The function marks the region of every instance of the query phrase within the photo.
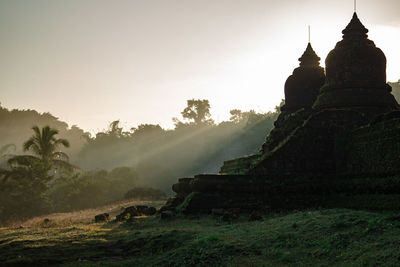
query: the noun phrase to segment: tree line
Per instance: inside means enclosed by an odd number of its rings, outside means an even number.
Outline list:
[[[40,114],[34,111],[10,111],[0,107],[0,118],[11,127],[0,128],[1,142],[8,142],[0,147],[0,222],[10,221],[55,211],[59,212],[99,206],[120,200],[124,197],[144,196],[161,197],[165,196],[164,192],[170,192],[171,186],[178,178],[206,172],[217,172],[225,160],[256,152],[273,126],[279,110],[267,113],[258,113],[252,110],[245,112],[238,110],[232,110],[230,120],[217,124],[211,119],[210,106],[207,100],[191,100],[187,101],[187,106],[181,113],[182,119],[174,118],[175,127],[172,131],[164,129],[158,125],[143,124],[124,132],[118,121],[111,122],[107,130],[91,136],[75,126],[68,129],[67,125],[48,113]],[[24,116],[31,118],[43,117],[35,121],[46,120],[55,126],[35,126],[26,134],[19,134],[17,140],[27,136],[19,150],[20,144],[11,139],[11,133],[17,129],[22,131],[22,126],[30,122]],[[80,146],[79,151],[73,153],[72,158],[67,152],[75,145]],[[22,122],[14,121],[14,130],[10,122],[18,116]],[[71,140],[64,136],[72,136]],[[55,129],[58,125],[62,130]]]

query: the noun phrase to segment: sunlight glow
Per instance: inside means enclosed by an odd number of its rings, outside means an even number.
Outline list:
[[[299,64],[297,59],[303,54],[308,42],[308,25],[311,25],[311,44],[321,59],[321,66],[325,66],[325,57],[343,37],[341,33],[352,17],[353,1],[341,0],[330,3],[313,0],[295,2],[287,0],[280,2],[272,1],[232,0],[228,6],[222,1],[208,1],[200,4],[195,1],[170,0],[176,4],[174,8],[162,1],[156,4],[145,1],[120,1],[118,5],[105,1],[80,1],[73,0],[52,4],[42,1],[24,1],[24,8],[13,1],[0,4],[0,33],[3,37],[0,47],[0,73],[1,105],[7,108],[35,109],[40,112],[49,112],[72,125],[76,125],[93,133],[104,129],[111,121],[120,120],[128,129],[143,123],[159,124],[167,128],[173,128],[172,117],[179,117],[189,98],[210,100],[212,117],[217,122],[229,119],[230,109],[253,110],[260,112],[266,112],[274,109],[284,97],[284,84],[287,78]],[[375,6],[372,2],[358,3],[357,11],[362,22],[370,31],[369,37],[386,53],[388,81],[397,81],[400,77],[400,52],[398,48],[400,41],[400,22],[394,7],[400,3],[390,0],[384,0]]]

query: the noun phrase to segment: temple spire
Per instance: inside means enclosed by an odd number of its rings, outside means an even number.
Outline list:
[[[305,51],[301,57],[299,58],[300,64],[300,66],[319,66],[320,57],[318,57],[318,56],[313,49],[310,42],[309,42]]]
[[[311,43],[311,34],[310,25],[308,25],[308,43]]]
[[[299,58],[300,66],[296,68],[286,81],[285,86],[285,105],[281,107],[281,111],[287,112],[291,113],[303,108],[310,109],[318,96],[320,87],[325,83],[325,75],[324,70],[319,63],[320,59],[313,49],[310,42],[309,42],[306,49],[301,57]]]
[[[357,0],[354,0],[354,13],[356,13],[357,9]]]
[[[363,24],[362,24],[357,15],[357,13],[354,13],[352,18],[350,22],[344,30],[342,31],[344,40],[345,39],[350,38],[367,38],[368,28],[367,30]]]

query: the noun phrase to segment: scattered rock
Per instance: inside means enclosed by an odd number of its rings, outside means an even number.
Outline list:
[[[166,210],[166,211],[161,212],[161,219],[169,219],[174,217],[174,213],[171,211],[170,210]]]
[[[156,214],[157,211],[156,208],[142,205],[137,205],[139,206],[132,206],[125,208],[125,210],[120,214],[116,216],[116,221],[120,221],[119,222],[129,219],[133,217],[142,216],[142,215],[151,216],[155,214]]]
[[[125,213],[129,213],[132,217],[136,216],[140,216],[140,214],[136,208],[135,206],[129,206],[131,207],[127,207],[124,211]]]
[[[141,215],[151,216],[155,214],[156,213],[156,209],[154,207],[142,206],[136,206],[136,208],[137,212]]]
[[[43,222],[46,224],[50,222],[50,220],[51,219],[45,218]]]
[[[132,217],[139,216],[139,214],[135,206],[132,206],[125,208],[125,210],[120,214],[116,216],[116,221],[121,222],[131,218]]]
[[[147,212],[147,214],[145,215],[150,216],[155,215],[157,211],[156,208],[152,207],[148,207]]]
[[[96,223],[108,221],[109,217],[109,214],[107,213],[102,213],[104,214],[99,214],[95,216],[95,221]]]
[[[138,214],[142,214],[146,213],[146,212],[148,208],[148,206],[139,205],[135,206],[135,207]]]
[[[250,215],[248,221],[261,221],[263,219],[262,216],[255,211],[253,211]]]

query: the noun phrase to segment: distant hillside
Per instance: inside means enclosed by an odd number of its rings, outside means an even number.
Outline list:
[[[48,125],[59,130],[60,134],[59,135],[60,138],[65,138],[70,141],[71,147],[64,150],[71,158],[73,160],[87,141],[85,137],[87,134],[83,130],[76,126],[69,127],[68,124],[60,120],[49,113],[39,113],[34,110],[9,110],[0,106],[0,149],[6,145],[11,144],[15,144],[16,151],[14,151],[13,146],[7,151],[3,151],[3,153],[15,153],[17,154],[22,153],[22,145],[33,133],[32,126],[37,125],[41,127]]]
[[[400,104],[400,80],[397,82],[393,82],[395,83],[390,82],[388,83],[392,88],[392,93],[396,99],[398,103],[399,102]]]

